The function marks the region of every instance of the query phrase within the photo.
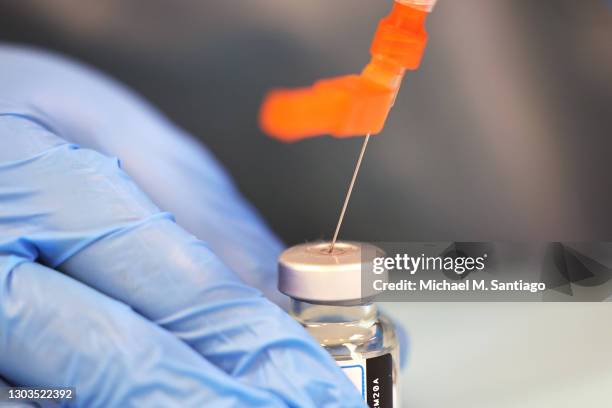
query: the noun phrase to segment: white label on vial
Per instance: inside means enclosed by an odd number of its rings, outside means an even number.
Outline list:
[[[356,360],[344,360],[342,361],[337,361],[338,364],[343,371],[355,386],[361,394],[363,399],[365,400],[365,389],[366,369],[365,360],[358,361]]]
[[[337,361],[337,363],[343,371],[355,386],[369,406],[373,408],[393,408],[393,365],[391,353],[363,360],[349,360]]]

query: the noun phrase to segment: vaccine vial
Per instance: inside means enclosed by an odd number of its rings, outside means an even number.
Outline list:
[[[286,250],[279,257],[279,290],[291,298],[290,313],[333,357],[361,394],[370,407],[389,408],[398,406],[397,384],[399,372],[399,348],[394,328],[390,320],[379,312],[374,302],[375,292],[369,289],[372,285],[363,285],[364,268],[370,268],[373,257],[382,255],[382,250],[370,244],[354,242],[337,242],[332,253],[328,242],[299,244]]]

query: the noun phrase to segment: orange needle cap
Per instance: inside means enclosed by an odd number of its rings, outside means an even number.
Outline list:
[[[372,60],[360,75],[352,75],[320,80],[310,87],[291,89],[276,89],[269,92],[262,103],[259,120],[261,128],[269,135],[283,141],[296,141],[304,138],[327,134],[337,137],[343,137],[379,133],[383,128],[400,86],[405,69],[416,69],[420,62],[427,38],[424,27],[426,12],[396,2],[390,15],[381,20],[371,47]]]

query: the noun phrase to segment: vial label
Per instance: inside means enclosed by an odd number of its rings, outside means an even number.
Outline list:
[[[336,362],[361,394],[363,398],[368,404],[370,408],[393,408],[393,363],[391,353],[379,356],[361,360],[344,360]]]

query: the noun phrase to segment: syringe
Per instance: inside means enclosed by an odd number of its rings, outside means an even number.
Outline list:
[[[267,134],[282,141],[289,142],[327,134],[337,137],[359,136],[366,135],[342,208],[330,247],[332,252],[340,229],[370,136],[381,132],[400,87],[405,71],[418,69],[427,40],[427,34],[425,30],[425,19],[437,0],[396,0],[391,13],[380,21],[370,48],[371,60],[359,75],[349,75],[316,81],[311,87],[288,89],[276,89],[269,92],[263,101],[260,113],[260,126]]]
[[[333,253],[333,251],[344,217],[352,192],[365,152],[371,135],[368,133],[365,137],[352,177],[340,214],[329,250],[329,253]]]

